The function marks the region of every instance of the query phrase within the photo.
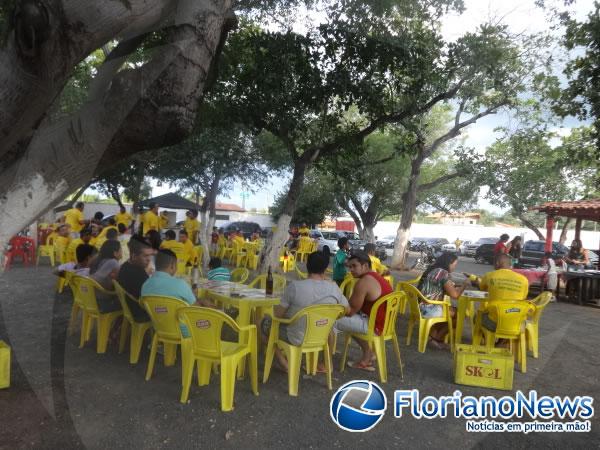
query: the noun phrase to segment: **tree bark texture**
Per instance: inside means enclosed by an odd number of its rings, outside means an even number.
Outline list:
[[[102,94],[93,97],[75,114],[55,124],[42,121],[36,129],[44,112],[56,98],[57,91],[46,101],[31,97],[15,77],[28,78],[23,72],[23,61],[12,61],[7,54],[12,47],[13,58],[22,58],[13,41],[0,55],[0,88],[13,94],[4,96],[0,116],[3,155],[0,165],[0,208],[3,212],[0,222],[0,246],[21,229],[91,178],[98,164],[108,165],[138,151],[171,145],[184,139],[193,128],[204,89],[230,25],[230,2],[213,0],[145,1],[128,0],[137,16],[120,8],[127,2],[87,2],[72,0],[63,12],[62,30],[66,19],[74,17],[81,22],[82,41],[76,41],[78,59],[72,60],[64,52],[74,52],[69,46],[59,52],[54,46],[54,59],[62,64],[67,79],[73,65],[108,39],[145,30],[160,19],[165,19],[166,10],[171,21],[167,30],[167,44],[155,50],[152,60],[137,69],[114,70],[122,65],[123,58],[108,59],[100,68],[91,90]],[[46,68],[28,81],[30,90],[36,82],[44,86],[62,81],[61,77]],[[44,57],[48,43],[44,43],[34,58],[36,67],[49,63]],[[91,27],[96,35],[105,36],[104,41],[93,45],[84,39]],[[10,156],[6,147],[11,141],[20,143]],[[105,28],[112,30],[111,35],[95,28]],[[19,98],[20,110],[14,105],[15,98]],[[113,21],[123,24],[116,31]],[[107,5],[111,5],[111,15],[107,15]],[[149,15],[155,3],[153,20]],[[27,134],[31,127],[35,129],[29,138]]]
[[[266,273],[269,267],[275,271],[279,271],[279,255],[281,250],[287,241],[289,234],[289,228],[296,204],[304,183],[304,176],[308,163],[302,160],[296,160],[293,175],[282,212],[277,222],[276,228],[271,240],[266,244],[260,267],[261,273]]]
[[[403,195],[403,208],[397,233],[397,237],[395,241],[391,264],[392,268],[401,270],[405,269],[404,263],[407,255],[407,245],[411,226],[416,209],[417,201],[418,184],[422,165],[427,156],[426,151],[422,143],[417,143],[420,147],[418,151],[417,155],[411,164],[411,171],[407,188]]]

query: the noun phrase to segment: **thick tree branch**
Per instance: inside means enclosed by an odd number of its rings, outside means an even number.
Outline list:
[[[33,25],[27,22],[29,16],[17,14],[15,26],[9,35],[5,46],[0,49],[0,90],[3,100],[0,109],[0,155],[6,167],[15,158],[23,152],[35,129],[62,90],[77,64],[93,51],[112,39],[141,34],[157,24],[172,12],[178,2],[174,0],[128,0],[127,2],[109,1],[94,2],[93,7],[87,2],[34,2],[45,22],[34,25],[38,28],[36,42],[28,42],[16,30],[29,29]],[[10,150],[11,154],[7,161],[5,157]]]
[[[417,188],[417,193],[421,193],[425,191],[430,190],[446,182],[456,178],[461,177],[467,174],[467,171],[460,171],[444,175],[431,182],[420,184]]]

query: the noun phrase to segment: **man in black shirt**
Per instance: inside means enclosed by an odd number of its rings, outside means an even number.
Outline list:
[[[130,255],[130,259],[123,264],[120,269],[117,278],[118,283],[133,297],[137,299],[140,295],[142,285],[149,278],[146,270],[150,262],[153,251],[150,245],[142,239],[133,235],[128,244]],[[149,321],[150,319],[143,307],[137,303],[127,298],[128,305],[135,320],[141,322]]]

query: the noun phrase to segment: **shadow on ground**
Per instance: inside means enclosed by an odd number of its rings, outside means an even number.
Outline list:
[[[180,405],[180,366],[164,367],[159,358],[152,380],[143,381],[148,353],[145,345],[139,365],[130,366],[127,353],[118,355],[114,346],[104,355],[96,355],[94,338],[84,349],[78,349],[78,335],[66,336],[66,326],[71,304],[70,294],[53,295],[54,280],[47,266],[34,269],[15,268],[0,278],[1,303],[0,338],[9,342],[13,349],[11,388],[0,390],[0,409],[3,413],[0,431],[0,448],[99,448],[244,447],[248,448],[271,447],[337,448],[342,447],[491,448],[510,447],[589,448],[600,443],[600,422],[592,419],[592,433],[538,433],[522,434],[466,433],[464,419],[433,419],[393,418],[391,401],[394,389],[419,389],[422,395],[450,395],[459,388],[465,395],[484,395],[503,396],[507,392],[459,386],[452,382],[452,356],[447,352],[428,349],[424,355],[416,352],[416,343],[405,347],[406,317],[400,317],[398,325],[405,376],[402,381],[392,350],[388,348],[389,381],[383,388],[389,398],[388,413],[375,429],[365,434],[355,434],[338,430],[329,417],[329,404],[332,392],[327,391],[324,374],[314,377],[304,376],[300,383],[300,395],[296,398],[287,396],[287,379],[285,374],[274,370],[268,383],[259,385],[260,396],[253,396],[248,380],[237,381],[235,397],[235,410],[229,414],[220,412],[219,379],[214,376],[209,387],[192,386],[189,404]],[[541,322],[540,359],[529,357],[527,374],[515,373],[514,390],[536,389],[542,396],[589,395],[600,398],[600,354],[598,342],[600,310],[555,302],[547,307]],[[334,357],[334,389],[350,380],[365,378],[377,381],[377,375],[349,369],[339,373],[339,354]],[[357,357],[357,348],[353,348],[350,357]]]

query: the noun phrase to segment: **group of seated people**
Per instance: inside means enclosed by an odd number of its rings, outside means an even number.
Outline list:
[[[474,286],[488,293],[487,305],[500,301],[518,301],[527,299],[529,288],[529,284],[526,277],[511,270],[512,261],[509,254],[498,254],[495,261],[495,270],[487,273],[482,277],[468,276],[459,287],[452,280],[451,274],[455,271],[458,264],[458,256],[453,253],[443,253],[436,260],[422,275],[417,287],[426,299],[441,301],[447,296],[451,302],[450,313],[453,318],[456,314],[456,302],[465,290]],[[430,345],[436,348],[443,349],[448,348],[444,341],[449,329],[447,323],[434,324],[430,333]],[[429,303],[423,301],[418,305],[423,318],[429,318],[442,317],[444,313],[442,305]],[[493,316],[493,309],[489,308],[482,311],[482,322],[489,330],[495,330],[497,318]]]

